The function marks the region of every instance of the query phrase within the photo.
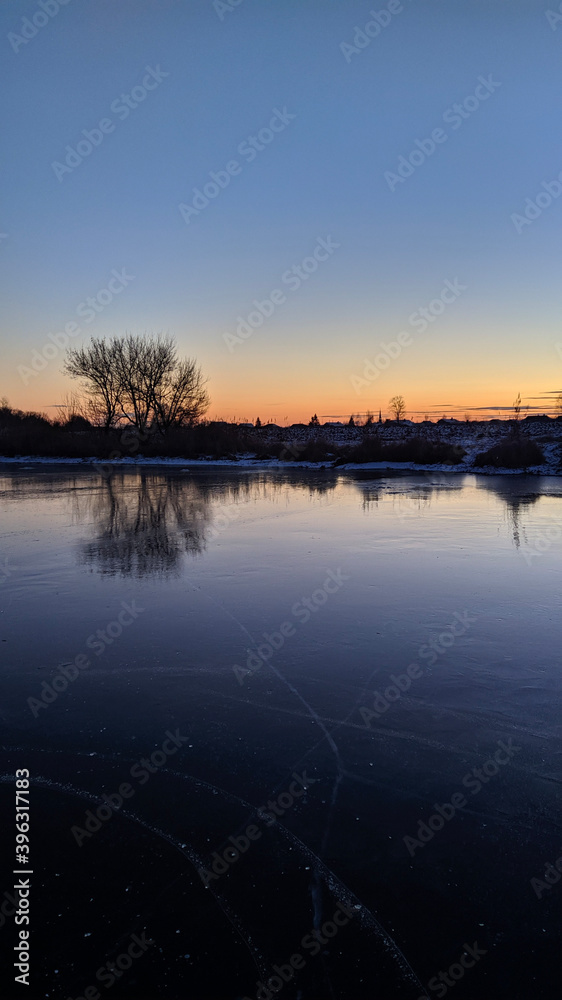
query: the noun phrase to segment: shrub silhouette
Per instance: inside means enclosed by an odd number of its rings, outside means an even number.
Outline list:
[[[535,442],[515,437],[501,441],[486,451],[476,455],[472,464],[477,467],[487,467],[515,469],[538,465],[544,462],[544,452]]]
[[[354,447],[343,450],[340,463],[345,462],[360,463],[389,461],[394,462],[410,462],[418,464],[435,464],[439,463],[452,465],[461,462],[466,453],[462,447],[442,442],[430,442],[418,437],[404,442],[383,444],[377,437],[366,439]]]

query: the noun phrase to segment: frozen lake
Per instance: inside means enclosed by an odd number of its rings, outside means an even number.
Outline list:
[[[13,816],[15,769],[29,768],[31,785],[32,981],[27,997],[112,997],[143,998],[347,1000],[442,997],[454,989],[454,1000],[547,1000],[558,977],[560,884],[544,870],[562,855],[560,808],[560,599],[562,580],[562,479],[544,477],[218,469],[122,470],[105,480],[90,467],[0,466],[0,643],[2,678],[2,816]],[[1,932],[8,969],[16,933],[10,907],[15,830],[4,823]]]

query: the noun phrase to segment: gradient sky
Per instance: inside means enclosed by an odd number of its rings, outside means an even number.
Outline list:
[[[0,391],[14,406],[54,413],[73,383],[62,375],[63,348],[35,375],[24,374],[55,334],[74,321],[80,328],[71,343],[87,342],[91,336],[162,331],[176,336],[180,352],[197,357],[209,379],[212,418],[308,420],[312,412],[331,420],[381,408],[398,392],[406,398],[407,415],[473,412],[472,408],[510,406],[519,390],[525,405],[547,411],[562,385],[559,233],[562,197],[553,199],[530,224],[516,226],[512,217],[562,172],[561,109],[562,19],[550,23],[541,0],[404,0],[375,38],[360,34],[356,53],[341,47],[389,4],[324,0],[242,0],[229,10],[205,0],[70,0],[52,16],[41,16],[38,0],[4,0],[0,8],[3,83],[4,197],[0,222],[4,311]],[[229,349],[223,338],[277,287],[287,297],[249,338]],[[448,137],[394,191],[384,176],[439,127]],[[351,379],[403,330],[413,341],[373,380],[355,390]],[[179,209],[234,159],[241,169],[199,213],[185,221]],[[298,288],[282,283],[282,275],[311,255],[320,236],[340,245]],[[446,280],[467,286],[422,333],[408,321],[414,312],[439,297]],[[89,323],[76,315],[81,302],[101,292],[121,269],[134,277]],[[78,165],[64,174],[56,167],[103,118],[115,127]],[[239,145],[268,125],[276,109],[294,116],[253,159]],[[125,118],[121,98],[143,83],[148,67],[167,74]],[[447,111],[475,94],[479,77],[492,80],[493,91],[463,121]],[[38,27],[28,23],[29,40],[22,43],[22,19],[35,17]],[[52,12],[57,0],[43,0]]]

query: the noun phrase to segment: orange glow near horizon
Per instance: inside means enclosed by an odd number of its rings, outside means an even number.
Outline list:
[[[472,381],[465,377],[457,381],[437,379],[421,388],[411,380],[401,377],[399,372],[385,372],[371,384],[362,387],[356,395],[349,380],[334,376],[308,381],[302,369],[291,374],[278,371],[255,379],[247,372],[247,386],[237,379],[235,388],[229,375],[222,370],[209,375],[208,389],[212,399],[206,418],[254,422],[258,416],[262,423],[273,422],[282,425],[308,422],[313,414],[317,414],[321,422],[332,420],[347,422],[351,414],[362,419],[370,411],[377,420],[380,409],[384,418],[390,416],[389,401],[393,395],[402,394],[406,404],[406,417],[416,421],[423,420],[426,414],[434,420],[444,416],[454,416],[460,419],[486,419],[492,417],[509,417],[513,412],[513,403],[520,384],[522,400],[521,414],[541,412],[555,415],[555,390],[544,391],[545,379],[534,379],[525,394],[523,379],[500,386],[490,378]],[[31,379],[26,387],[18,377],[2,383],[2,391],[12,408],[43,413],[53,420],[59,407],[71,393],[77,393],[77,386],[57,371],[44,371]],[[362,365],[356,365],[355,370],[360,374]]]

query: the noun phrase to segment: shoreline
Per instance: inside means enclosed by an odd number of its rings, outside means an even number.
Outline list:
[[[66,457],[22,456],[8,457],[0,456],[0,465],[18,465],[58,466],[62,465],[97,466],[120,468],[145,468],[156,467],[185,469],[189,467],[200,468],[237,468],[247,470],[292,470],[329,471],[424,472],[489,476],[496,475],[550,477],[562,478],[562,470],[553,469],[548,463],[527,468],[476,467],[462,462],[454,465],[448,465],[444,463],[425,464],[393,462],[340,463],[284,461],[277,459],[259,459],[242,457],[230,459],[185,459],[176,457],[132,458],[115,459],[110,461],[94,457]]]

